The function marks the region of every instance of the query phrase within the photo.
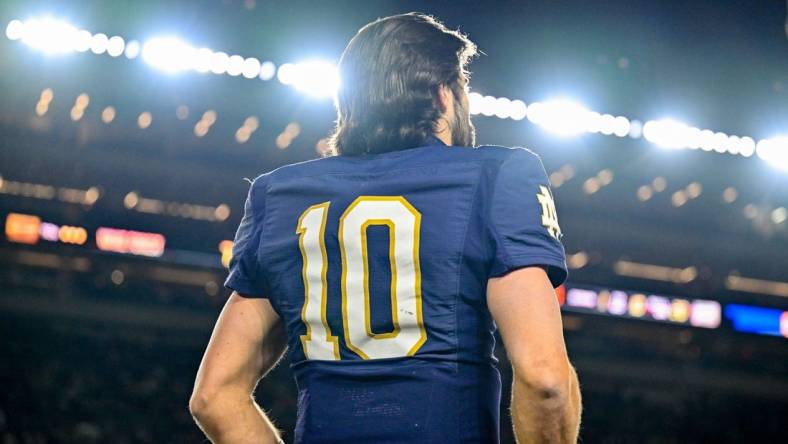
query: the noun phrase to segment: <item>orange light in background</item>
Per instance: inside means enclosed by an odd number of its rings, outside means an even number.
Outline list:
[[[164,251],[166,240],[163,235],[156,233],[149,233],[102,227],[96,231],[96,241],[97,247],[101,250],[119,253],[140,255],[153,257],[157,257],[162,255]]]
[[[59,240],[64,243],[69,244],[82,245],[86,242],[88,237],[87,232],[84,228],[80,227],[68,226],[61,226],[58,233]]]
[[[611,293],[607,290],[602,290],[598,292],[597,304],[597,308],[596,306],[596,310],[603,313],[607,311],[610,303],[611,297]]]
[[[163,235],[155,233],[147,233],[130,231],[129,251],[131,254],[155,257],[161,256],[163,254],[165,246],[165,238]]]
[[[139,128],[144,129],[148,128],[151,125],[153,118],[151,113],[147,111],[141,113],[138,117],[137,121]]]
[[[105,124],[109,124],[110,123],[114,120],[116,116],[116,112],[115,108],[111,106],[106,106],[108,107],[104,108],[101,114],[101,119]]]
[[[218,248],[221,254],[221,263],[225,268],[229,267],[229,264],[232,257],[232,253],[233,241],[229,240],[224,240],[219,243]]]
[[[53,98],[53,92],[51,88],[47,88],[42,91],[39,101],[38,101],[35,109],[38,116],[43,116],[48,110],[51,102]]]
[[[688,321],[690,316],[690,305],[689,301],[682,299],[674,299],[671,304],[670,320],[675,322],[679,322],[683,323]]]
[[[39,240],[39,232],[41,221],[39,217],[31,215],[11,213],[6,217],[5,232],[8,240],[12,242],[28,244],[36,244]]]
[[[630,316],[637,317],[643,317],[646,313],[646,296],[642,294],[635,294],[630,297],[629,301],[629,305],[628,309]]]
[[[783,336],[787,338],[788,338],[788,311],[784,311],[781,316],[780,319],[780,331]]]

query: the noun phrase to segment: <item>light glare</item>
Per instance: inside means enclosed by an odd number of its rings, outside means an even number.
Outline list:
[[[13,41],[22,38],[24,31],[24,24],[20,20],[11,20],[7,26],[6,30],[6,34],[7,38]]]
[[[284,84],[293,86],[296,89],[310,96],[317,97],[330,97],[334,96],[340,84],[339,75],[337,68],[334,64],[326,61],[315,60],[313,61],[307,61],[295,64],[285,64],[280,67],[278,75],[280,81]]]
[[[238,76],[242,73],[244,66],[244,58],[238,55],[233,55],[229,57],[226,71],[228,75],[233,76]]]
[[[261,64],[259,60],[252,57],[253,58],[248,58],[244,61],[242,70],[242,74],[245,78],[252,79],[258,76],[260,72]]]
[[[22,42],[31,47],[48,54],[61,54],[73,51],[78,31],[74,26],[64,21],[47,17],[45,18],[28,20],[21,27],[21,31],[18,36]]]
[[[143,45],[142,52],[142,57],[145,62],[154,67],[163,71],[173,73],[192,68],[195,58],[194,56],[196,51],[193,47],[176,37],[157,37],[149,40]]]
[[[119,36],[113,36],[108,40],[107,49],[107,54],[113,57],[118,57],[124,52],[125,44],[124,40]]]
[[[228,67],[229,60],[229,56],[223,52],[214,52],[211,57],[210,67],[210,71],[215,74],[222,74],[226,72]]]
[[[779,136],[773,138],[760,140],[756,146],[756,153],[760,158],[776,168],[784,171],[788,171],[788,136]]]
[[[127,42],[124,54],[126,58],[131,59],[138,57],[141,49],[141,44],[136,40],[131,40]]]
[[[263,62],[260,68],[260,72],[259,76],[261,80],[266,81],[271,80],[276,74],[276,66],[273,62],[267,61]]]
[[[643,136],[650,142],[664,148],[684,148],[688,146],[688,142],[692,129],[687,125],[681,122],[671,119],[662,119],[655,121],[647,121],[643,128]]]
[[[91,52],[98,55],[106,52],[108,44],[109,39],[105,34],[101,33],[96,33],[98,34],[93,35],[91,39],[91,43],[90,48]]]
[[[92,41],[92,35],[88,30],[78,30],[74,37],[73,44],[73,49],[78,52],[86,52],[90,49]]]
[[[547,131],[562,136],[569,136],[578,134],[584,132],[589,127],[590,111],[578,103],[568,99],[556,99],[541,103],[537,102],[531,105],[528,109],[528,119],[532,122],[542,127]],[[602,130],[605,129],[603,123]]]

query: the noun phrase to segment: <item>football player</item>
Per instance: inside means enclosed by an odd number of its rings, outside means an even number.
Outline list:
[[[471,41],[428,16],[412,13],[382,18],[363,27],[347,45],[339,64],[342,83],[337,98],[338,119],[331,143],[336,155],[283,167],[259,176],[251,186],[235,240],[226,287],[234,290],[218,320],[198,373],[189,409],[208,437],[215,443],[278,443],[281,436],[251,396],[256,384],[287,351],[299,391],[295,443],[495,443],[499,441],[500,377],[493,351],[498,329],[513,367],[511,415],[518,442],[571,443],[577,440],[581,406],[577,376],[567,357],[555,289],[567,276],[561,233],[546,175],[540,159],[529,149],[477,146],[469,112],[466,66],[477,50]]]

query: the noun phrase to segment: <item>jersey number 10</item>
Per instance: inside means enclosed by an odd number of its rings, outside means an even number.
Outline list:
[[[360,196],[349,205],[340,217],[338,234],[342,267],[341,275],[342,321],[346,346],[363,359],[375,359],[413,356],[427,339],[422,315],[421,276],[419,261],[419,239],[421,215],[403,196]],[[303,261],[302,275],[306,297],[300,315],[306,327],[306,334],[300,337],[304,352],[308,359],[340,360],[338,337],[332,334],[326,317],[327,293],[326,277],[328,264],[325,242],[325,228],[330,201],[308,207],[299,218],[296,232],[299,236],[299,245]],[[391,276],[390,288],[392,331],[383,333],[373,333],[371,326],[367,228],[373,225],[387,226],[389,231],[389,256]]]

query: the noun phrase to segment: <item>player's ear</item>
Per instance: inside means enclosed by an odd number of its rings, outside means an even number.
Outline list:
[[[446,113],[448,110],[453,109],[453,102],[454,98],[453,94],[451,90],[447,85],[441,84],[438,90],[437,103],[441,112],[442,113]]]

